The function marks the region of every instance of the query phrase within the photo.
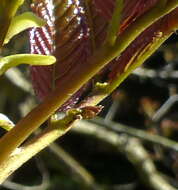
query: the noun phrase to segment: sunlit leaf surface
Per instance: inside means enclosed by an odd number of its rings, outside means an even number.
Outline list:
[[[38,17],[32,13],[31,12],[28,12],[24,13],[20,15],[14,17],[11,22],[7,33],[4,41],[4,44],[8,43],[11,38],[17,34],[31,27],[40,27],[44,25],[45,25],[45,21],[42,19]]]
[[[51,56],[38,55],[34,54],[15,54],[17,55],[13,55],[0,58],[0,75],[1,75],[10,68],[21,64],[40,65],[50,65],[54,63],[55,63],[56,60],[55,57]]]
[[[52,90],[68,78],[68,75],[80,69],[81,64],[86,64],[87,68],[87,61],[96,49],[100,48],[103,43],[107,33],[107,28],[115,6],[115,0],[62,0],[55,1],[49,0],[35,0],[32,6],[33,11],[39,16],[47,20],[47,25],[39,29],[32,29],[30,33],[31,49],[31,53],[42,54],[53,54],[57,57],[57,62],[54,66],[44,67],[32,67],[31,70],[33,84],[37,95],[41,100]],[[115,58],[93,80],[78,91],[60,110],[64,110],[74,106],[75,105],[80,102],[81,98],[85,97],[88,91],[92,90],[92,84],[95,79],[105,82],[114,80],[114,78],[126,72],[130,65],[135,64],[137,59],[147,51],[149,51],[150,45],[154,43],[156,39],[160,39],[173,32],[172,30],[177,24],[178,10],[176,9],[171,13],[158,21],[147,29],[138,37],[131,44],[119,57]],[[125,0],[121,23],[118,33],[118,37],[124,33],[130,25],[136,22],[138,18],[142,16],[157,4],[158,0]],[[168,4],[171,0],[167,2]]]

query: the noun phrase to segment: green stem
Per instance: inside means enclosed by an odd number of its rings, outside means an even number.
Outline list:
[[[147,28],[152,24],[162,17],[167,14],[173,10],[178,6],[178,2],[177,0],[173,0],[168,3],[167,3],[166,7],[160,7],[159,3],[165,0],[160,0],[157,4],[156,6],[139,18],[134,23],[129,26],[127,30],[122,33],[117,39],[115,44],[112,50],[110,51],[114,54],[111,54],[112,57],[116,57],[128,47],[131,42],[133,42],[136,37],[140,34]]]
[[[168,39],[172,33],[169,33],[169,34],[160,39],[159,38],[155,44],[155,42],[149,47],[149,51],[147,48],[146,50],[142,55],[138,56],[139,57],[135,60],[134,61],[131,65],[131,67],[130,65],[126,71],[125,71],[120,75],[116,76],[112,82],[108,84],[108,87],[106,89],[107,94],[109,94],[121,84],[135,69],[141,65],[156,51],[166,39]]]
[[[46,147],[52,142],[58,138],[66,133],[72,126],[71,122],[70,125],[62,126],[59,127],[61,128],[55,127],[50,127],[42,132],[39,136],[36,137],[31,141],[27,144],[20,148],[20,152],[16,154],[11,155],[6,161],[1,164],[0,171],[0,184],[4,182],[5,179],[24,163],[40,151]]]
[[[94,89],[90,96],[82,102],[81,101],[80,107],[89,106],[92,104],[96,105],[97,104],[106,97],[122,83],[133,71],[134,70],[145,62],[145,60],[149,58],[161,45],[166,39],[168,39],[173,32],[174,31],[178,28],[178,25],[175,25],[174,28],[171,28],[170,31],[173,31],[172,32],[168,32],[161,37],[157,39],[149,44],[149,47],[147,47],[146,46],[145,51],[143,49],[142,51],[134,61],[121,75],[117,75],[114,79],[105,86],[104,86],[99,89]],[[165,0],[164,2],[163,0],[161,6],[159,3],[158,5],[154,11],[151,12],[153,13],[157,9],[163,8],[165,4]],[[140,25],[138,28],[142,25],[139,24],[139,22],[142,23],[145,18],[146,17],[140,19],[136,24]],[[127,39],[129,43],[129,39],[125,36],[127,36],[127,34],[126,32],[124,39],[126,39],[126,43],[127,43]],[[119,46],[120,36],[117,43],[118,43]],[[128,37],[132,38],[132,34]],[[146,49],[146,48],[150,48],[148,49]],[[138,52],[134,53],[137,54],[137,53]],[[149,14],[148,17],[150,16]],[[122,42],[121,45],[122,47]]]
[[[75,79],[72,79],[68,81],[67,80],[65,85],[61,85],[62,89],[61,88],[57,88],[39,105],[35,108],[24,118],[10,131],[0,139],[0,162],[4,161],[13,150],[17,147],[36,129],[46,120],[66,101],[70,98],[72,94],[80,88],[91,76],[91,74],[86,72],[84,73],[79,76],[80,75],[74,75]],[[107,54],[107,49],[102,49],[102,51],[98,52],[94,58],[93,56],[92,63],[91,61],[92,65],[90,63],[90,73],[92,70],[92,74],[93,73],[95,69],[95,65],[99,63],[103,63],[103,56],[101,56]]]
[[[19,146],[25,139],[45,121],[65,102],[79,89],[91,78],[99,71],[109,62],[124,50],[133,40],[149,26],[154,22],[164,15],[168,13],[172,10],[178,6],[178,0],[172,0],[164,9],[159,11],[154,9],[147,13],[146,16],[141,17],[136,23],[132,24],[124,34],[117,41],[113,48],[104,46],[100,49],[96,51],[94,55],[88,60],[87,64],[83,64],[80,68],[76,73],[72,73],[69,77],[61,86],[57,88],[39,105],[35,108],[24,118],[10,131],[0,139],[0,165],[6,160],[13,150]]]
[[[119,29],[120,27],[121,20],[122,16],[122,12],[124,5],[124,1],[122,0],[116,0],[115,7],[116,5],[111,21],[109,25],[108,32],[106,40],[106,43],[111,46],[113,46],[117,38]]]

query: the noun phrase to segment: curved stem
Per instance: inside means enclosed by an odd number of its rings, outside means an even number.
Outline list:
[[[68,124],[61,126],[60,124],[57,128],[57,126],[53,126],[48,128],[42,132],[39,136],[36,137],[19,149],[19,152],[16,153],[14,150],[14,153],[10,156],[9,156],[7,160],[1,164],[0,171],[0,184],[10,175],[18,168],[24,163],[36,154],[46,147],[52,142],[58,138],[66,133],[72,126],[75,120],[73,118],[73,121]]]
[[[111,81],[106,89],[106,92],[109,94],[121,84],[134,70],[145,62],[157,49],[161,46],[164,41],[170,37],[173,32],[172,32],[170,33],[169,33],[163,37],[157,40],[151,44],[149,44],[149,49],[146,48],[148,47],[145,47],[146,51],[141,52],[139,56],[132,62],[132,60],[131,59],[132,64],[120,75],[117,76]],[[137,57],[137,53],[136,51],[136,55]],[[133,58],[134,60],[134,55]]]

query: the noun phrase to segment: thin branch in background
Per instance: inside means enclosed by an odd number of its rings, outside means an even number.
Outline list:
[[[12,83],[13,84],[18,87],[25,91],[26,92],[32,95],[33,95],[32,91],[32,87],[30,83],[25,77],[23,73],[17,68],[13,67],[15,68],[12,68],[5,73],[5,75]]]
[[[86,121],[80,121],[72,124],[77,127],[75,127],[71,130],[78,133],[92,136],[98,139],[108,143],[117,148],[118,151],[124,153],[130,161],[137,169],[144,184],[146,184],[151,187],[155,190],[176,190],[176,188],[172,187],[157,171],[153,163],[148,154],[143,147],[139,141],[126,135],[120,135],[107,129],[103,128],[103,126],[99,126],[98,124],[90,123]],[[6,164],[0,168],[0,175],[3,169],[3,175],[0,180],[3,181],[6,176],[7,176],[25,162],[29,159],[34,155],[45,147],[56,138],[61,135],[59,129],[55,128],[48,129],[48,130],[39,135],[40,136],[35,137],[31,143],[23,147],[21,153],[11,156]]]
[[[80,134],[92,136],[113,146],[120,152],[124,154],[133,165],[134,165],[138,172],[143,183],[143,184],[147,184],[150,187],[155,190],[176,190],[176,188],[175,188],[168,183],[156,169],[153,162],[148,154],[142,145],[139,140],[123,135],[119,135],[107,129],[103,128],[103,126],[97,124],[91,123],[84,121],[80,121],[82,122],[78,122],[76,127],[72,128],[71,132],[75,132]]]
[[[164,147],[175,151],[178,152],[178,143],[174,141],[164,137],[157,135],[150,134],[142,130],[136,129],[133,127],[131,127],[121,124],[110,121],[107,121],[107,123],[104,122],[103,119],[99,118],[95,118],[95,120],[92,120],[92,122],[103,126],[108,129],[117,133],[124,133],[130,135],[134,137],[141,138],[139,139],[143,140],[156,144],[160,145]]]
[[[117,185],[119,184],[113,186],[113,190],[135,190],[137,185],[137,183],[128,183],[126,184],[121,184]]]
[[[177,95],[173,95],[169,97],[167,101],[163,104],[153,116],[152,120],[155,122],[158,122],[164,115],[165,117],[166,112],[167,114],[168,112],[173,105],[177,102],[178,102],[178,95],[176,94]]]
[[[104,120],[106,124],[108,121],[112,121],[113,120],[116,113],[119,107],[120,103],[117,98],[115,100],[114,98],[110,108],[109,109],[106,115]]]
[[[35,157],[36,161],[36,165],[42,177],[42,180],[41,185],[38,186],[37,190],[40,189],[38,190],[43,190],[48,188],[50,184],[50,176],[47,168],[46,167],[44,162],[40,156],[37,156]]]
[[[34,97],[34,92],[32,86],[30,82],[30,80],[28,80],[19,68],[12,68],[6,72],[5,75],[10,82],[16,87],[19,88],[28,94],[24,101],[19,104],[19,108],[21,115],[21,116],[25,116],[31,109],[35,107],[36,103],[36,101]],[[15,78],[16,80],[13,79]]]
[[[178,79],[178,71],[172,70],[174,71],[165,71],[167,70],[159,71],[154,71],[156,70],[141,67],[137,68],[134,72],[133,70],[133,73],[131,74],[136,75],[143,78],[149,78],[153,79],[156,78],[165,79],[169,78],[174,79]]]
[[[67,165],[68,170],[72,171],[72,176],[77,179],[80,183],[86,185],[84,186],[91,190],[101,190],[103,189],[96,184],[94,179],[92,175],[78,162],[73,158],[58,145],[56,143],[52,143],[48,148],[51,152],[55,154],[60,162],[59,164],[65,164],[66,167]]]

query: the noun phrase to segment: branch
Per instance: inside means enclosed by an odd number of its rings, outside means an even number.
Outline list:
[[[138,77],[148,78],[155,79],[153,78],[168,79],[166,78],[177,79],[178,77],[178,71],[167,71],[169,70],[155,71],[156,70],[141,67],[139,68],[138,68],[132,73],[135,75],[140,76]]]
[[[144,177],[143,181],[145,180],[148,185],[152,187],[156,190],[176,190],[168,184],[160,175],[156,170],[151,160],[148,155],[139,142],[133,138],[131,138],[121,135],[119,135],[109,130],[105,129],[97,124],[91,123],[85,121],[81,121],[76,124],[72,123],[76,126],[72,130],[76,132],[84,134],[93,136],[112,145],[117,148],[119,152],[124,152],[125,154],[135,167],[137,168],[140,175]],[[17,154],[11,155],[9,159],[1,166],[0,171],[0,182],[2,182],[12,173],[24,163],[47,146],[48,145],[60,136],[64,134],[64,132],[61,133],[61,126],[57,126],[57,122],[55,127],[49,128],[44,131],[40,135],[36,137],[29,143],[21,148],[21,152]],[[67,130],[69,129],[69,125],[66,129]]]
[[[13,182],[9,180],[5,181],[2,185],[4,187],[11,190],[44,190],[44,187],[38,186],[34,185],[36,186],[28,186]]]
[[[73,110],[67,113],[67,115],[61,119],[55,120],[53,118],[53,121],[48,128],[47,128],[43,131],[36,137],[27,142],[25,145],[19,148],[14,150],[11,155],[7,158],[5,162],[3,162],[0,168],[0,184],[10,175],[18,168],[24,163],[43,149],[58,138],[68,132],[76,121],[80,120],[81,118],[80,114],[81,112],[77,110]]]
[[[79,163],[66,152],[59,146],[55,143],[52,143],[48,148],[57,156],[60,161],[60,165],[61,163],[61,161],[67,166],[70,171],[72,171],[72,175],[76,178],[78,178],[81,183],[85,185],[85,186],[91,190],[101,190],[101,188],[99,186],[95,184],[95,181],[93,177],[86,169],[82,167],[80,163]]]
[[[156,112],[153,116],[152,119],[152,121],[157,122],[159,122],[163,116],[165,116],[166,113],[168,113],[170,109],[174,104],[175,103],[178,101],[178,95],[176,94],[171,96],[164,102],[164,103]]]
[[[135,167],[136,168],[143,183],[146,184],[155,190],[176,190],[176,188],[175,188],[169,184],[168,183],[156,169],[153,162],[152,161],[149,156],[149,155],[138,140],[134,138],[130,138],[122,135],[119,135],[102,127],[95,124],[90,124],[92,123],[82,121],[77,124],[77,127],[72,128],[72,131],[82,134],[92,136],[109,144],[115,147],[119,152],[124,153],[124,154],[128,159]]]
[[[22,72],[17,68],[14,67],[12,68],[5,73],[5,75],[8,79],[9,80],[13,83],[12,84],[23,90],[25,92],[30,93],[28,94],[33,95],[32,90],[32,84],[31,86],[30,81],[27,80]],[[14,80],[15,79],[17,80]]]
[[[107,123],[104,123],[103,119],[97,118],[94,121],[93,119],[93,123],[95,123],[99,125],[101,125],[108,129],[117,133],[124,133],[130,135],[134,137],[140,138],[142,140],[150,142],[156,144],[160,145],[167,148],[175,151],[178,152],[178,143],[172,140],[170,140],[164,137],[157,135],[150,134],[142,130],[136,129],[131,126],[132,127],[129,127],[125,125],[117,123],[111,121],[107,121]]]

